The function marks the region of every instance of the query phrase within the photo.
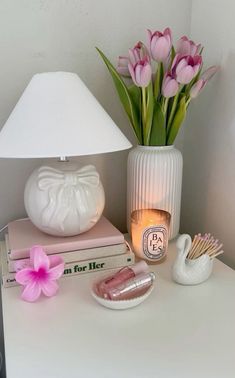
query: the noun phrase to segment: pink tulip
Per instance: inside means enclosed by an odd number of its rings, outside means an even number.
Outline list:
[[[220,68],[217,66],[211,66],[203,73],[198,81],[194,84],[190,90],[190,97],[192,98],[196,98],[201,91],[205,86],[209,80],[213,77],[218,70]]]
[[[192,87],[190,90],[190,97],[192,98],[196,98],[205,85],[206,83],[207,82],[202,79],[199,79]]]
[[[176,76],[176,80],[181,84],[187,84],[196,76],[199,71],[202,64],[202,58],[200,55],[190,56],[191,55],[183,56],[179,55],[181,54],[176,54],[172,64],[172,73]]]
[[[118,61],[117,70],[119,74],[125,77],[130,77],[129,69],[128,68],[129,58],[125,56],[119,56]]]
[[[17,282],[24,286],[21,298],[27,301],[32,302],[36,301],[42,293],[47,296],[50,297],[56,294],[58,287],[56,280],[62,276],[64,269],[64,263],[62,258],[58,256],[47,256],[46,254],[40,246],[35,246],[30,249],[30,260],[29,265],[16,273],[15,278]]]
[[[135,48],[129,49],[129,59],[132,64],[133,65],[134,65],[141,60],[143,60],[148,53],[146,46],[140,41],[133,47]]]
[[[184,36],[180,38],[176,44],[176,53],[178,53],[182,55],[189,55],[194,56],[199,54],[202,47],[201,44],[196,45],[192,40],[190,40],[185,36]]]
[[[140,60],[134,65],[131,63],[128,64],[129,71],[131,75],[133,81],[136,86],[141,87],[146,87],[149,85],[152,75],[152,71],[148,55],[143,58],[145,59]]]
[[[204,72],[201,76],[202,79],[206,81],[208,81],[218,72],[219,68],[219,66],[212,66],[210,67],[205,71]]]
[[[166,73],[163,79],[161,93],[162,91],[162,95],[167,98],[172,97],[174,97],[178,91],[179,87],[179,84],[170,72],[169,72],[167,73]]]
[[[156,30],[153,34],[150,30],[147,30],[148,36],[147,35],[148,41],[148,45],[149,51],[153,59],[158,62],[162,62],[166,61],[170,53],[172,45],[172,34],[170,28],[166,28],[162,33]]]

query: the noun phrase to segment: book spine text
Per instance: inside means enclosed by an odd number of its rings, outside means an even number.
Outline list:
[[[108,269],[120,268],[126,266],[134,264],[135,256],[132,251],[121,255],[112,256],[101,258],[84,261],[75,262],[71,263],[65,265],[63,276],[67,277],[68,276],[77,275],[94,272],[100,271]],[[13,273],[3,272],[2,277],[2,283],[3,287],[8,287],[17,286],[18,284],[15,279],[15,274]]]

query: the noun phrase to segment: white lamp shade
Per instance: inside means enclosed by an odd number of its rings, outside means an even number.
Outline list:
[[[0,133],[0,157],[13,158],[32,158],[86,155],[102,153],[127,149],[131,147],[130,143],[96,99],[77,75],[73,73],[63,72],[50,72],[35,75],[26,88]]]

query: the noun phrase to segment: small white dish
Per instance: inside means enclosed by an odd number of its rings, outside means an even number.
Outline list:
[[[149,296],[152,292],[154,288],[154,285],[151,285],[149,289],[142,295],[131,299],[126,300],[122,300],[116,301],[103,298],[97,295],[93,288],[92,287],[91,293],[94,299],[100,304],[105,307],[112,309],[121,310],[130,308],[134,307],[138,305],[148,298]]]

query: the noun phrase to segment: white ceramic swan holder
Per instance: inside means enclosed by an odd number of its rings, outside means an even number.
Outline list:
[[[178,239],[176,244],[177,250],[177,255],[176,259],[172,268],[172,277],[174,281],[180,284],[185,285],[194,285],[199,284],[203,282],[209,278],[212,272],[213,266],[213,262],[214,258],[223,252],[221,249],[222,245],[209,234],[205,234],[203,237],[201,234],[195,235],[193,242],[189,234],[182,234]]]

